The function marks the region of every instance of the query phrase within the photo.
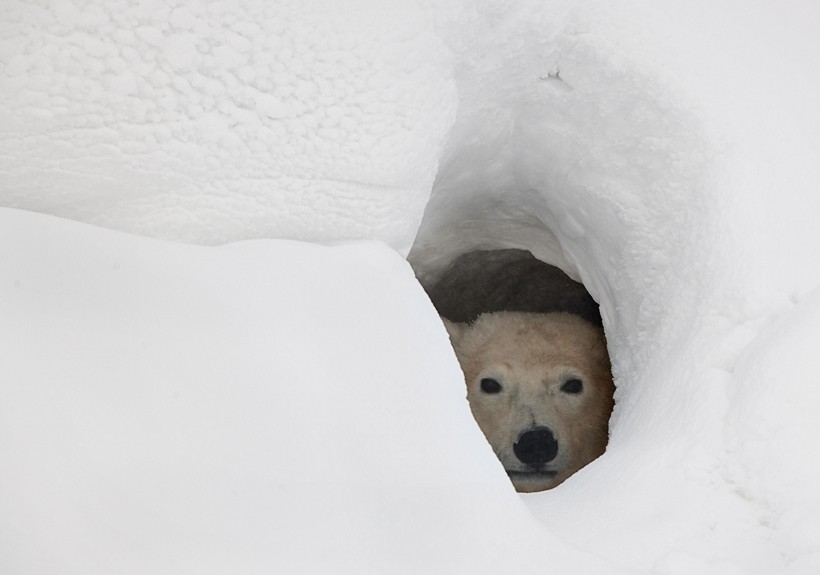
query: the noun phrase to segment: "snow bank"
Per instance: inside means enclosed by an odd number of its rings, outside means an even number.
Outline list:
[[[373,246],[331,249],[265,242],[215,249],[156,243],[8,211],[3,217],[3,337],[12,354],[7,385],[22,407],[3,404],[3,450],[20,471],[3,479],[3,534],[14,535],[16,564],[103,569],[110,560],[154,568],[239,565],[247,570],[302,561],[310,543],[311,567],[486,571],[543,568],[565,572],[726,573],[816,573],[820,568],[818,430],[817,342],[820,233],[813,221],[820,208],[820,55],[816,38],[817,7],[795,0],[769,5],[743,2],[463,1],[439,5],[428,3],[213,3],[173,9],[151,2],[129,2],[110,15],[100,3],[10,4],[2,17],[0,205],[39,211],[157,237],[207,243],[272,236],[317,241],[377,239],[406,254],[423,282],[431,281],[450,258],[467,249],[524,247],[583,281],[601,305],[618,387],[608,452],[557,490],[517,498],[466,413],[453,358],[431,309],[399,258]],[[33,552],[56,533],[69,538],[49,556]],[[339,448],[330,464],[305,454],[324,453],[329,436]],[[55,439],[87,444],[74,461]],[[108,243],[134,266],[116,269]],[[290,423],[303,418],[313,424],[299,437]],[[16,494],[43,499],[27,509]],[[65,339],[81,327],[86,338]],[[373,431],[393,427],[389,439]]]
[[[521,568],[530,571],[549,558],[583,569],[600,569],[602,564],[564,546],[536,525],[511,488],[471,416],[445,332],[406,262],[388,248],[370,244],[329,248],[292,242],[257,241],[216,249],[160,242],[5,208],[0,211],[0,300],[3,400],[0,404],[0,565],[3,573],[82,573],[459,572]]]
[[[160,238],[212,244],[259,237],[285,237],[315,241],[366,238],[380,239],[406,253],[415,234],[434,177],[441,146],[455,110],[455,93],[444,46],[432,30],[428,15],[411,2],[200,2],[175,5],[157,1],[122,2],[114,10],[105,0],[37,3],[9,0],[0,16],[0,91],[0,133],[5,144],[0,160],[0,198],[4,206],[33,210]]]

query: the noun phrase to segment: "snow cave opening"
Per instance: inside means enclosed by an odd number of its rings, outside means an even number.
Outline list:
[[[472,322],[481,313],[497,311],[523,311],[536,312],[567,311],[602,329],[612,316],[601,304],[613,305],[606,281],[606,270],[595,269],[595,258],[585,253],[584,242],[598,243],[583,232],[584,223],[577,220],[578,209],[554,210],[547,190],[492,185],[505,179],[499,174],[485,175],[481,183],[475,177],[458,171],[464,163],[456,161],[440,171],[418,235],[408,258],[420,282],[442,317],[455,322]],[[580,466],[585,466],[602,454],[608,442],[614,387],[611,377],[607,382],[608,403],[601,418],[605,436],[601,451]],[[464,267],[471,268],[467,275],[478,274],[480,285],[467,286],[470,301],[463,305],[457,302],[466,278],[453,279],[453,269],[458,268],[457,277]],[[554,297],[533,308],[532,295],[561,291],[567,296],[558,303]],[[604,335],[604,356],[609,354],[607,341]],[[507,274],[511,270],[519,276],[512,280]],[[493,449],[499,453],[491,438],[486,436]],[[519,484],[513,481],[518,491],[525,491]],[[609,360],[607,356],[607,373],[609,377]]]
[[[465,67],[458,78],[458,112],[440,156],[438,170],[408,259],[423,287],[429,290],[456,257],[479,250],[522,249],[581,283],[599,307],[616,389],[605,461],[623,445],[638,441],[650,418],[664,418],[664,433],[672,433],[680,410],[664,399],[661,391],[672,383],[665,376],[665,351],[689,344],[705,298],[691,266],[701,266],[714,249],[709,240],[719,225],[712,197],[716,177],[709,162],[710,137],[696,111],[681,105],[673,85],[597,46],[589,47],[557,39],[555,49],[526,51],[504,68]],[[646,401],[658,401],[655,411],[645,409]]]

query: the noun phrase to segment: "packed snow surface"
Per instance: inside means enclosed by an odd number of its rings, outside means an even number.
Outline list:
[[[810,2],[534,0],[234,2],[6,2],[0,17],[0,210],[0,340],[7,356],[0,366],[0,569],[3,573],[510,572],[701,574],[815,574],[820,572],[820,359],[820,189],[820,9]],[[601,306],[618,388],[608,453],[553,491],[516,496],[470,415],[447,336],[406,261],[424,285],[464,250],[522,247],[583,281]]]

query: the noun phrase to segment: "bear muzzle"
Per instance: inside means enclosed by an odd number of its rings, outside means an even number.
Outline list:
[[[517,440],[513,445],[513,451],[521,466],[505,465],[505,470],[518,491],[522,492],[539,491],[553,487],[555,483],[559,470],[553,469],[559,450],[559,444],[551,429],[545,426],[536,426],[520,433]],[[509,467],[521,467],[513,470]]]

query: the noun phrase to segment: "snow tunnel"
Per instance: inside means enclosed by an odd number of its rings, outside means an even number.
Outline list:
[[[585,286],[600,307],[618,388],[612,430],[613,441],[639,431],[620,429],[617,420],[631,409],[642,378],[653,379],[652,347],[664,348],[663,338],[686,338],[679,310],[697,308],[697,290],[679,290],[681,283],[691,281],[681,272],[709,252],[700,245],[716,214],[702,208],[708,201],[707,167],[702,150],[710,144],[690,115],[671,94],[673,89],[630,63],[612,57],[573,37],[558,37],[545,58],[543,49],[507,57],[507,69],[469,70],[459,76],[460,113],[449,136],[416,240],[408,258],[423,286],[429,287],[454,258],[469,251],[513,248],[527,250],[541,261],[554,265]],[[651,382],[655,394],[664,383]]]
[[[430,284],[456,255],[478,249],[521,248],[581,281],[600,306],[617,389],[607,452],[560,487],[524,500],[540,522],[581,546],[593,538],[605,554],[628,556],[648,569],[672,573],[687,562],[672,552],[645,563],[636,549],[623,554],[604,526],[616,515],[629,516],[629,534],[654,549],[680,538],[698,542],[701,556],[710,556],[717,573],[737,560],[732,555],[746,537],[764,539],[762,524],[748,514],[760,501],[785,510],[788,497],[775,496],[778,470],[763,471],[768,460],[796,470],[763,435],[799,432],[746,393],[742,374],[751,362],[762,319],[801,300],[794,294],[812,290],[817,274],[802,267],[795,252],[776,248],[767,238],[793,238],[800,251],[817,242],[797,239],[812,228],[796,196],[806,192],[805,163],[784,150],[784,141],[798,148],[807,136],[799,118],[758,89],[755,71],[775,62],[773,54],[761,55],[751,68],[739,63],[724,46],[724,31],[703,25],[695,7],[670,10],[668,6],[615,18],[622,27],[611,37],[606,15],[594,14],[596,34],[585,28],[546,32],[547,40],[527,46],[487,44],[483,50],[462,59],[456,75],[459,98],[458,115],[446,141],[432,193],[408,259],[423,284]],[[745,18],[719,13],[743,46],[767,18],[758,12]],[[766,543],[753,552],[762,570],[778,571]],[[806,110],[802,96],[777,92],[797,110]],[[776,543],[797,558],[799,545]],[[799,519],[792,533],[814,531]],[[657,515],[677,518],[658,529]],[[745,435],[761,448],[741,447]],[[804,74],[788,66],[789,78]],[[487,65],[483,59],[504,62],[498,66]],[[700,562],[694,570],[709,570]]]

